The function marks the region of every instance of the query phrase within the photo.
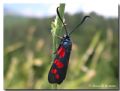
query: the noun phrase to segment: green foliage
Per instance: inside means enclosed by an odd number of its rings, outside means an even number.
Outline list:
[[[38,18],[30,18],[18,16],[13,16],[5,15],[4,18],[4,88],[7,89],[52,89],[51,85],[48,82],[48,77],[47,79],[49,68],[50,70],[51,63],[53,60],[50,52],[52,48],[52,43],[51,26],[51,22],[52,22],[54,17],[49,17],[37,19]],[[66,79],[64,81],[61,85],[58,85],[58,89],[91,89],[112,88],[117,89],[118,87],[118,67],[119,69],[118,62],[118,23],[117,18],[106,18],[97,14],[93,12],[91,14],[90,12],[91,19],[89,19],[72,34],[71,37],[73,41],[73,44],[71,56]],[[85,14],[83,12],[72,15],[66,14],[65,13],[65,18],[68,29],[68,30],[72,30],[76,24],[80,22],[82,18]],[[64,31],[62,28],[60,31]]]

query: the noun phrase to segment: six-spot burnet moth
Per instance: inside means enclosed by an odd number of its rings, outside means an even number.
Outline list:
[[[85,20],[85,19],[89,17],[90,16],[85,16],[81,22],[69,33],[68,32],[66,28],[65,24],[62,19],[59,13],[59,6],[57,9],[57,14],[63,25],[66,33],[63,37],[59,38],[61,39],[59,46],[56,51],[55,53],[55,57],[53,63],[51,67],[48,75],[48,79],[49,83],[54,83],[61,84],[65,78],[66,76],[68,66],[71,50],[72,46],[72,42],[71,41],[70,36],[74,30],[75,31]]]

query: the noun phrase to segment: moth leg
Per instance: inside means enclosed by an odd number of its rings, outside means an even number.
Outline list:
[[[55,54],[56,54],[61,45],[61,43],[58,48],[57,48],[55,52],[52,53]]]
[[[56,35],[55,36],[61,40],[63,39],[63,37]],[[59,49],[61,45],[59,45],[59,46],[56,50],[56,51],[52,53],[55,54],[56,54],[58,49]]]
[[[55,54],[57,53],[57,49],[55,52],[52,53]]]
[[[58,37],[56,38],[63,39],[61,36],[57,35],[54,36]]]

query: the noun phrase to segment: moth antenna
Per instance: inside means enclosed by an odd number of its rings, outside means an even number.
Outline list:
[[[58,9],[60,8],[58,6],[57,9],[57,14],[63,25],[67,36],[68,34],[67,29],[64,22],[63,21],[61,17]]]
[[[73,31],[75,31],[79,26],[83,24],[86,19],[90,17],[91,16],[85,16],[79,24],[68,34],[71,35]]]

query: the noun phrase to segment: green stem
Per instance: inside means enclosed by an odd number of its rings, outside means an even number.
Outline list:
[[[53,87],[53,89],[57,89],[57,84],[54,84]]]
[[[82,61],[79,61],[78,66],[76,67],[80,67],[84,66],[89,59],[90,57],[93,53],[94,52],[97,45],[100,39],[101,32],[97,32],[93,38],[91,42],[89,47],[88,48],[86,52],[82,57],[80,60]]]
[[[53,51],[52,56],[52,60],[54,60],[55,56],[54,52],[56,51],[59,44],[59,40],[60,41],[56,36],[60,35],[62,32],[65,32],[60,30],[62,29],[62,23],[57,15],[56,18],[54,22],[53,22],[51,26],[52,26],[52,31],[51,29],[52,34],[53,44],[52,53]],[[62,3],[59,5],[59,12],[62,19],[64,15],[65,4],[63,3]],[[57,89],[57,84],[54,84],[53,87],[53,89]]]

